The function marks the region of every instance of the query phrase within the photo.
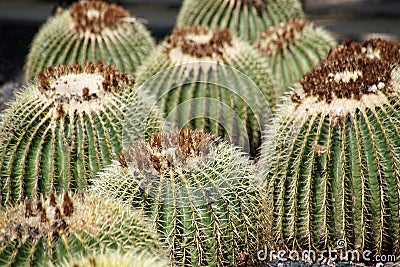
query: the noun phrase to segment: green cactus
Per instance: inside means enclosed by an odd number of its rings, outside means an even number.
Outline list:
[[[266,134],[266,140],[262,151],[261,168],[264,172],[265,186],[268,190],[269,202],[268,207],[272,212],[272,241],[278,246],[293,249],[336,249],[337,241],[341,239],[346,241],[346,250],[355,249],[361,253],[366,250],[372,251],[376,254],[400,252],[399,236],[400,232],[399,209],[400,167],[400,134],[398,123],[400,112],[400,72],[398,68],[393,68],[390,62],[367,55],[358,55],[359,44],[354,46],[340,46],[330,54],[329,60],[325,60],[302,78],[291,97],[280,112],[273,141],[271,135]],[[399,54],[398,47],[384,51],[387,57]]]
[[[132,252],[122,253],[118,251],[107,251],[104,253],[98,253],[90,256],[82,257],[71,262],[73,263],[67,262],[61,266],[64,267],[151,267],[168,267],[169,265],[167,260],[158,255],[154,255],[146,251],[138,252]]]
[[[21,200],[27,198],[35,198],[41,193],[45,194],[54,190],[84,189],[87,185],[88,177],[93,177],[103,165],[110,164],[113,159],[118,159],[118,155],[122,150],[122,126],[125,116],[131,118],[129,130],[124,131],[124,135],[134,140],[143,138],[157,127],[157,118],[144,103],[134,89],[132,77],[117,71],[113,65],[107,67],[100,61],[96,66],[89,61],[83,69],[80,65],[62,65],[47,68],[46,72],[39,75],[39,79],[18,96],[9,109],[4,112],[0,125],[0,203],[4,204],[10,201]]]
[[[260,35],[259,39],[255,42],[255,46],[261,53],[267,57],[276,81],[277,85],[280,89],[280,95],[288,91],[291,86],[302,78],[303,74],[307,73],[325,57],[332,47],[336,45],[334,37],[327,31],[320,27],[317,27],[312,23],[305,19],[294,18],[287,22],[278,24],[269,28]]]
[[[199,130],[191,130],[187,128],[181,131],[165,132],[153,135],[149,142],[140,142],[138,146],[125,152],[125,160],[117,164],[107,166],[93,182],[93,191],[102,196],[120,201],[139,209],[151,218],[169,252],[171,264],[175,266],[259,266],[257,259],[257,250],[264,247],[267,236],[266,227],[266,213],[264,199],[264,192],[252,175],[254,168],[238,149],[223,141],[219,142],[214,137]]]
[[[34,202],[29,200],[9,208],[0,215],[0,266],[42,266],[57,265],[67,261],[73,261],[77,255],[90,255],[95,252],[99,251],[103,253],[115,249],[123,252],[132,250],[151,251],[155,255],[163,253],[156,232],[138,212],[133,212],[115,201],[111,201],[88,194],[79,194],[71,196],[67,193],[57,196],[51,193],[47,200],[39,199]]]
[[[100,1],[80,1],[71,5],[71,8],[50,18],[41,28],[32,41],[31,48],[26,60],[25,71],[25,77],[28,82],[47,67],[59,64],[74,63],[85,64],[86,61],[94,61],[103,60],[108,64],[115,64],[120,71],[133,75],[137,68],[155,47],[155,42],[152,38],[149,31],[136,19],[130,16],[128,11],[119,6]]]
[[[218,136],[230,138],[232,142],[255,155],[260,144],[262,130],[260,126],[269,118],[269,108],[274,106],[276,99],[271,71],[266,59],[249,45],[232,37],[228,29],[221,30],[217,28],[210,32],[208,27],[193,26],[191,27],[175,28],[172,33],[158,49],[155,55],[143,64],[137,75],[137,84],[156,97],[158,106],[173,125],[181,129],[186,124],[194,128],[201,128]],[[237,131],[241,126],[247,134],[246,138]]]
[[[286,22],[295,17],[302,18],[305,16],[300,1],[296,0],[205,0],[185,0],[178,15],[177,22],[178,27],[189,25],[206,25],[211,27],[218,26],[222,28],[229,28],[232,33],[247,41],[254,42],[259,36],[263,32],[268,28],[282,22]]]

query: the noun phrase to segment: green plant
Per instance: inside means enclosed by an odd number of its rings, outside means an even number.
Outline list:
[[[222,0],[185,0],[178,15],[177,22],[178,27],[189,25],[206,25],[211,27],[218,26],[222,28],[229,28],[232,33],[247,41],[254,42],[259,36],[263,32],[268,28],[282,22],[286,22],[293,18],[301,18],[305,17],[300,1],[296,0],[230,0],[226,1]]]
[[[130,16],[128,11],[119,6],[100,1],[80,1],[71,5],[71,8],[50,18],[40,29],[34,38],[28,55],[26,60],[25,71],[25,77],[28,81],[34,78],[47,67],[59,64],[74,63],[85,64],[86,61],[94,61],[103,60],[108,64],[115,64],[119,70],[130,74],[134,74],[137,68],[148,55],[152,52],[155,47],[155,43],[147,29],[135,18]]]
[[[264,192],[259,186],[253,175],[254,167],[240,151],[224,141],[217,140],[212,136],[197,130],[184,130],[154,134],[148,142],[140,142],[137,147],[125,151],[123,160],[118,164],[107,166],[93,182],[93,190],[99,195],[125,203],[149,216],[160,234],[161,238],[169,252],[171,264],[175,266],[258,266],[257,253],[267,239],[266,224],[266,213],[264,199]]]
[[[145,138],[147,133],[154,131],[158,124],[156,116],[147,106],[133,88],[134,81],[131,77],[116,70],[114,66],[106,66],[100,61],[96,66],[89,61],[83,69],[80,65],[62,65],[47,68],[45,73],[41,73],[38,80],[28,86],[2,115],[0,126],[0,199],[1,204],[16,200],[22,200],[26,197],[35,198],[41,193],[46,194],[54,190],[59,191],[64,190],[85,188],[89,177],[94,177],[100,168],[118,158],[118,153],[122,152],[122,127],[124,119],[129,122],[129,129],[123,133],[133,141],[140,138]]]
[[[60,264],[66,261],[73,261],[77,255],[87,255],[99,251],[103,253],[117,248],[123,252],[132,250],[151,251],[155,255],[163,253],[156,233],[142,216],[136,212],[132,212],[121,204],[87,194],[70,195],[66,193],[58,196],[51,193],[47,200],[39,199],[34,202],[29,200],[8,208],[0,215],[0,266],[48,266]]]
[[[269,114],[269,107],[275,106],[276,96],[271,71],[266,59],[249,45],[232,37],[228,29],[221,30],[216,27],[212,32],[206,27],[195,26],[191,27],[175,28],[172,33],[160,46],[157,52],[143,64],[137,75],[137,84],[156,97],[158,106],[173,125],[180,128],[187,124],[194,128],[202,128],[219,136],[227,138],[231,137],[231,141],[238,146],[249,148],[252,155],[257,154],[261,138],[261,128]],[[246,139],[242,134],[236,133],[242,126],[247,133]]]
[[[151,267],[165,267],[169,266],[168,261],[164,259],[159,255],[155,255],[150,253],[146,251],[136,252],[137,251],[132,252],[122,253],[118,251],[107,251],[104,253],[99,253],[89,256],[79,258],[70,263],[71,262],[67,262],[61,266],[68,267]]]
[[[312,70],[312,68],[320,62],[322,58],[326,56],[332,47],[337,44],[331,33],[320,27],[317,27],[312,23],[305,19],[294,18],[287,22],[283,22],[269,28],[260,35],[259,39],[255,42],[255,46],[261,53],[267,57],[276,81],[277,85],[280,89],[280,94],[289,91],[290,87],[301,79],[304,74]]]
[[[269,198],[268,207],[271,211],[272,240],[276,247],[285,247],[291,249],[315,249],[319,250],[338,249],[337,240],[345,240],[346,248],[360,251],[371,250],[375,255],[385,253],[399,253],[400,249],[398,240],[400,225],[399,218],[400,158],[398,150],[400,143],[400,134],[398,126],[400,111],[400,73],[398,68],[393,68],[390,62],[366,54],[362,55],[358,54],[360,45],[341,45],[329,55],[329,60],[325,60],[302,78],[291,97],[279,114],[274,139],[269,142],[271,135],[266,135],[260,167],[263,171]],[[384,51],[388,59],[399,54],[398,46]]]

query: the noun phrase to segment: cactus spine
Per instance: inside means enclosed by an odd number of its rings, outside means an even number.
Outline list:
[[[66,261],[73,261],[77,255],[90,255],[95,251],[103,252],[118,249],[124,252],[130,250],[153,251],[154,255],[162,253],[157,235],[141,215],[136,212],[132,212],[118,203],[89,195],[70,195],[66,193],[58,196],[51,194],[47,200],[39,199],[34,202],[29,200],[9,208],[0,215],[0,227],[1,231],[0,240],[0,266],[51,266],[60,264]]]
[[[397,124],[400,113],[400,71],[389,62],[366,54],[357,54],[362,50],[360,45],[353,46],[339,46],[326,60],[303,77],[285,107],[281,110],[274,142],[264,143],[261,165],[265,173],[265,185],[269,192],[269,207],[272,211],[272,220],[273,242],[280,246],[296,249],[337,249],[336,242],[340,239],[346,240],[347,250],[355,249],[360,251],[371,250],[376,254],[400,252],[398,239],[400,226],[399,217],[400,159],[398,149],[400,145],[400,132]],[[398,46],[390,49],[375,48],[388,58],[399,53]]]
[[[0,203],[37,197],[41,193],[47,193],[54,190],[82,189],[86,187],[89,176],[93,177],[103,165],[111,163],[122,149],[122,125],[126,113],[133,117],[130,134],[130,138],[137,139],[142,138],[158,124],[152,114],[132,87],[134,82],[131,77],[116,70],[114,66],[106,66],[100,62],[96,65],[88,62],[84,68],[79,65],[70,64],[47,68],[46,72],[39,75],[39,79],[22,93],[4,114],[0,126]]]
[[[130,74],[134,74],[136,69],[155,47],[155,43],[150,34],[141,23],[131,16],[128,11],[117,5],[99,1],[80,1],[71,5],[71,8],[50,18],[41,28],[34,38],[26,61],[25,70],[25,76],[28,81],[35,77],[47,67],[59,64],[74,63],[85,64],[86,61],[94,61],[103,60],[108,64],[115,64],[119,70]]]
[[[254,170],[245,156],[226,142],[220,142],[210,135],[197,130],[187,129],[179,131],[166,132],[153,135],[149,142],[141,142],[136,148],[126,151],[124,159],[119,165],[109,165],[93,183],[93,190],[104,197],[120,200],[134,208],[138,208],[151,218],[169,252],[171,263],[175,266],[259,266],[257,259],[257,250],[265,245],[266,232],[265,225],[266,212],[263,203],[264,193],[254,181],[252,174]]]
[[[180,128],[187,123],[193,128],[201,128],[222,137],[233,137],[233,143],[244,148],[246,141],[249,141],[251,155],[255,155],[260,144],[261,134],[261,128],[269,112],[269,106],[273,107],[275,103],[275,87],[272,82],[272,74],[266,58],[264,58],[250,46],[232,37],[228,29],[221,30],[216,27],[212,32],[206,27],[194,26],[192,27],[175,28],[172,33],[159,48],[156,54],[147,61],[138,72],[137,83],[147,89],[149,93],[156,96],[158,106],[165,114],[173,125]],[[243,140],[241,135],[237,136],[236,130],[243,124],[250,139]],[[192,105],[180,108],[186,101],[193,101]],[[225,112],[224,106],[234,112]],[[157,79],[150,79],[153,75],[157,75]],[[234,115],[238,116],[238,121]]]
[[[226,1],[222,0],[185,0],[178,15],[177,22],[178,27],[189,25],[206,25],[212,27],[218,26],[222,28],[229,28],[232,33],[247,41],[254,42],[259,36],[263,32],[268,28],[282,22],[286,22],[293,18],[302,18],[305,16],[299,0],[230,0]]]
[[[133,252],[122,253],[118,251],[108,252],[102,253],[98,253],[90,256],[82,257],[76,260],[71,263],[66,263],[61,266],[66,267],[151,267],[168,267],[169,265],[167,260],[163,258],[158,255],[154,255],[146,251],[138,252],[135,251]]]
[[[287,22],[278,24],[269,28],[260,35],[259,39],[255,42],[255,46],[261,53],[267,57],[276,81],[277,85],[280,89],[280,95],[287,91],[292,86],[302,78],[303,74],[307,73],[325,57],[332,47],[336,45],[334,37],[327,31],[320,27],[316,27],[309,21],[305,19],[294,18]]]

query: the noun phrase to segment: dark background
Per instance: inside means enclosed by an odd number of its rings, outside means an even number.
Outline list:
[[[350,38],[357,41],[361,41],[373,37],[382,37],[395,41],[400,41],[400,0],[303,0],[303,5],[308,18],[317,24],[331,30],[340,41]],[[22,82],[22,69],[29,46],[30,41],[40,25],[52,14],[59,3],[66,5],[70,0],[0,0],[0,105],[10,98],[15,90],[13,82]],[[155,37],[160,40],[169,32],[175,23],[175,19],[182,1],[178,0],[117,0],[112,2],[118,2],[130,11],[132,15],[147,20],[147,26]]]

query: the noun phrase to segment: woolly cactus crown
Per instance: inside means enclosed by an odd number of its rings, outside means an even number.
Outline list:
[[[80,1],[71,5],[71,8],[51,18],[44,24],[36,35],[32,43],[25,67],[25,76],[28,81],[35,77],[47,67],[56,65],[60,63],[76,63],[83,64],[88,60],[94,61],[103,60],[109,64],[115,64],[119,70],[133,75],[137,68],[155,47],[155,43],[150,34],[138,20],[130,16],[129,12],[123,8],[119,6],[100,1]]]
[[[316,27],[313,23],[305,19],[299,18],[295,18],[285,22],[283,22],[270,27],[260,34],[260,36],[254,45],[268,60],[271,67],[281,94],[289,90],[291,86],[299,81],[304,74],[312,70],[312,68],[320,62],[323,57],[325,57],[331,48],[337,44],[334,37],[327,31],[320,27]]]
[[[400,135],[397,125],[400,103],[400,70],[389,62],[375,57],[371,53],[359,54],[360,46],[348,43],[331,52],[327,59],[304,76],[293,94],[279,114],[274,141],[263,144],[263,153],[260,166],[264,173],[272,219],[273,242],[279,247],[286,247],[292,249],[310,249],[325,250],[330,248],[337,249],[337,240],[344,240],[346,244],[345,249],[370,250],[375,254],[400,252],[398,240],[399,228],[399,169],[400,157],[397,149],[400,145]],[[390,58],[398,52],[391,55],[385,42],[381,42],[374,49],[381,52],[381,58]]]
[[[131,206],[140,209],[149,216],[158,230],[169,251],[171,263],[180,266],[196,266],[257,265],[256,251],[267,241],[267,233],[265,228],[266,210],[264,210],[264,194],[252,175],[253,169],[246,157],[232,146],[198,130],[192,130],[188,128],[180,131],[166,132],[153,135],[148,142],[141,143],[135,149],[125,152],[120,164],[108,166],[93,183],[92,187],[95,192],[110,199],[118,199]]]
[[[229,30],[216,28],[212,30],[205,26],[190,26],[179,28],[175,28],[172,32],[160,46],[156,55],[148,60],[138,72],[137,83],[143,89],[156,97],[158,107],[162,110],[172,126],[179,128],[189,125],[193,128],[201,128],[218,136],[231,138],[232,142],[255,155],[260,144],[261,126],[270,114],[269,105],[274,106],[275,102],[275,88],[267,60],[263,57],[249,45],[232,36]],[[245,134],[238,134],[238,129],[244,129]]]
[[[376,58],[388,62],[392,64],[400,62],[400,44],[386,40],[378,38],[374,38],[367,40],[361,44],[348,40],[343,44],[338,45],[335,49],[331,50],[329,54],[327,55],[326,60],[334,60],[338,58],[359,57],[365,56],[369,58]]]
[[[266,30],[268,27],[273,26],[281,22],[286,22],[295,17],[300,18],[304,17],[304,13],[302,9],[300,1],[296,0],[230,0],[226,1],[222,0],[185,0],[183,3],[177,19],[177,26],[182,27],[188,25],[206,25],[212,27],[217,26],[223,28],[228,28],[231,32],[239,37],[252,43],[258,38],[260,33]]]
[[[0,228],[2,233],[0,237],[0,255],[3,263],[9,266],[46,266],[60,263],[67,260],[71,261],[79,255],[89,255],[95,252],[103,253],[112,249],[144,251],[152,251],[153,255],[163,254],[158,242],[156,233],[152,231],[143,217],[136,213],[130,211],[114,201],[112,203],[105,199],[88,195],[70,195],[67,193],[57,196],[51,193],[47,199],[39,199],[34,202],[29,200],[8,209],[0,217]]]
[[[54,114],[61,116],[65,115],[64,112],[72,114],[77,110],[90,112],[103,107],[111,102],[114,95],[121,93],[128,87],[134,85],[134,79],[130,76],[118,71],[114,65],[106,66],[103,62],[99,61],[96,65],[89,61],[83,68],[78,64],[73,64],[61,65],[46,68],[45,72],[39,73],[38,78],[38,85],[37,90],[40,96],[44,101],[53,102],[55,110]]]
[[[1,193],[0,203],[16,200],[22,200],[26,197],[36,197],[41,193],[45,193],[56,190],[82,189],[86,187],[88,178],[94,176],[100,168],[117,158],[117,154],[122,151],[122,126],[124,120],[130,122],[128,129],[124,129],[124,135],[128,136],[131,141],[144,138],[158,127],[158,115],[150,110],[133,88],[134,82],[133,78],[116,70],[115,66],[106,66],[101,62],[95,65],[89,61],[84,67],[70,64],[47,68],[45,72],[40,74],[36,82],[28,86],[27,90],[21,93],[4,114],[0,126],[0,189]]]

